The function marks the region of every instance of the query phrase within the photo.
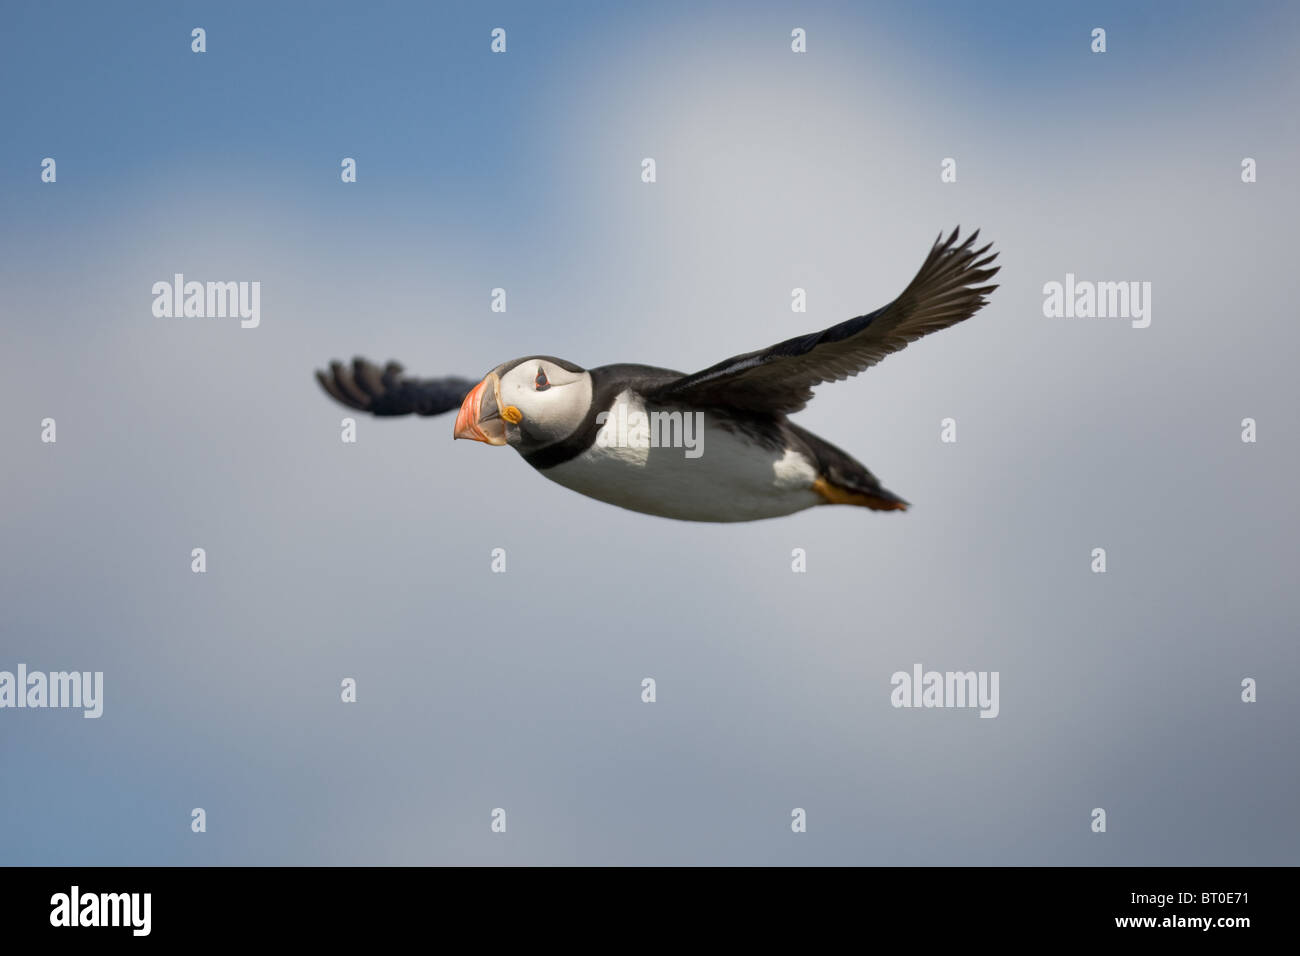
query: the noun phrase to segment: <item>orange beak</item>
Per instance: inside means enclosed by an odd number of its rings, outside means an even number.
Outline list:
[[[501,418],[499,398],[499,377],[494,373],[490,373],[466,395],[457,416],[454,428],[454,438],[476,440],[492,445],[506,445],[506,422]]]

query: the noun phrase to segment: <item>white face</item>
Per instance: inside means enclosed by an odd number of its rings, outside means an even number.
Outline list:
[[[519,411],[518,423],[508,422],[514,415],[503,415],[507,420],[506,437],[509,444],[522,452],[559,441],[574,433],[586,418],[592,401],[591,375],[585,371],[570,371],[547,359],[541,357],[524,359],[500,375],[500,406],[503,411],[511,405]]]

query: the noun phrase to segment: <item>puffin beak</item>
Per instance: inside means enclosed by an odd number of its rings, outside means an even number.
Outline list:
[[[490,373],[466,395],[456,419],[454,430],[454,439],[470,439],[494,445],[506,445],[506,423],[501,416],[499,399],[500,381],[496,373]]]

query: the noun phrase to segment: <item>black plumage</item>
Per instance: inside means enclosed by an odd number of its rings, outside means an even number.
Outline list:
[[[986,296],[998,287],[983,284],[999,271],[998,267],[988,268],[998,254],[985,255],[992,244],[973,250],[979,229],[958,246],[956,228],[945,242],[940,235],[916,276],[899,297],[885,307],[817,332],[792,338],[762,350],[739,355],[669,383],[646,397],[655,402],[682,402],[696,407],[718,406],[788,414],[801,410],[812,397],[812,386],[853,376],[921,337],[967,319],[986,303]]]
[[[331,396],[346,406],[378,416],[399,416],[413,413],[423,416],[437,415],[457,409],[475,383],[459,377],[448,377],[433,379],[418,379],[402,376],[403,368],[399,363],[391,361],[382,369],[367,360],[357,357],[350,368],[337,361],[330,362],[330,373],[316,371],[317,380]]]

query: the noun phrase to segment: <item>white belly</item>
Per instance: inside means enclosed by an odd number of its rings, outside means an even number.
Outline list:
[[[672,434],[698,442],[694,448],[651,445],[652,438],[666,435],[665,429],[652,436],[647,420],[651,412],[666,410],[645,406],[639,396],[626,391],[617,400],[628,410],[625,418],[617,412],[603,425],[593,446],[572,460],[541,471],[543,475],[579,493],[635,511],[685,520],[731,522],[787,515],[824,502],[810,487],[817,476],[814,465],[800,453],[766,448],[715,423],[707,411],[688,430],[674,429]]]

